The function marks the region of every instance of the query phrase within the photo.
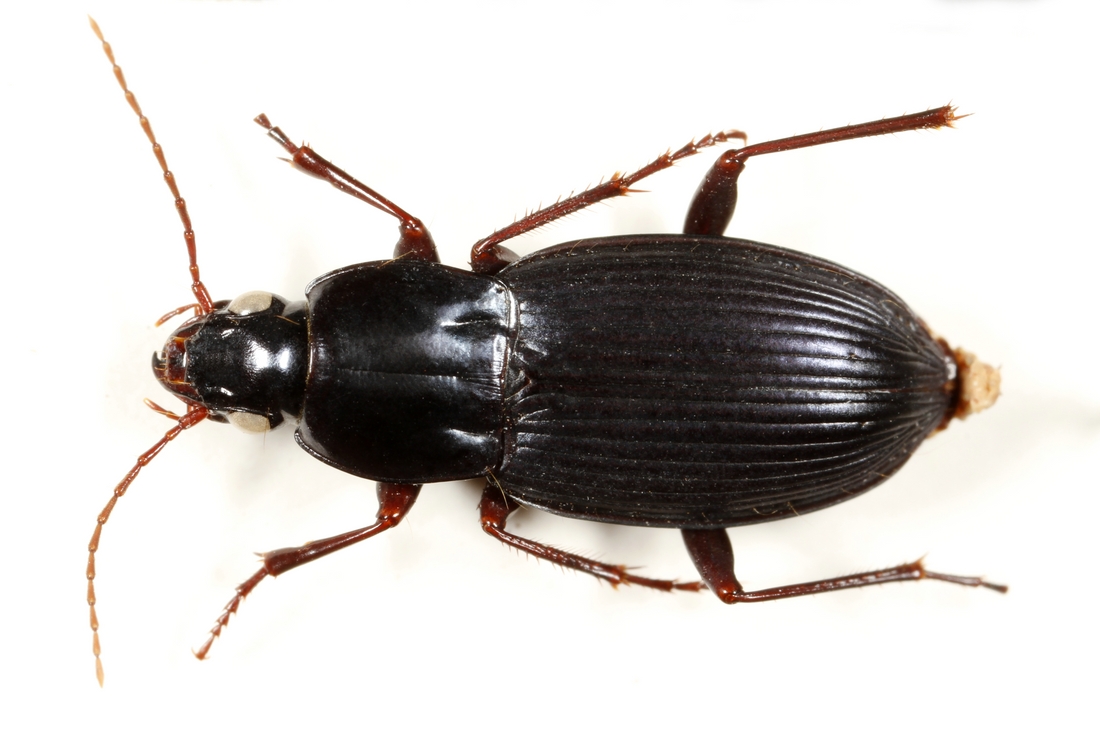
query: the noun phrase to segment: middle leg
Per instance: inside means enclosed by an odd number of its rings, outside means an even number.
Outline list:
[[[729,130],[724,132],[709,134],[684,146],[676,152],[667,152],[639,170],[626,175],[614,174],[610,179],[580,193],[569,197],[534,212],[497,231],[474,244],[471,253],[471,265],[475,272],[493,274],[518,258],[515,253],[501,245],[501,243],[604,200],[617,196],[624,196],[632,192],[631,186],[653,174],[670,167],[677,161],[695,154],[703,149],[735,139],[745,142],[746,134],[736,130]]]
[[[544,559],[561,566],[589,574],[609,582],[614,586],[621,584],[642,586],[663,591],[683,590],[697,592],[707,587],[702,581],[684,582],[646,578],[627,572],[626,566],[603,563],[557,549],[507,532],[505,528],[507,517],[519,506],[503,494],[500,488],[490,481],[486,485],[480,505],[481,521],[483,530],[508,545],[538,558]]]

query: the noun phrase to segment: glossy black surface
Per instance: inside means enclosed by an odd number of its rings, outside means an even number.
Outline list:
[[[948,413],[955,366],[899,297],[872,281],[838,265],[789,250],[727,238],[652,235],[586,240],[539,251],[499,272],[518,303],[518,337],[509,365],[505,404],[509,423],[504,461],[496,476],[511,498],[556,513],[614,523],[700,528],[756,523],[821,508],[864,492],[895,472]]]
[[[297,441],[311,454],[342,470],[379,481],[418,483],[480,476],[500,463],[504,414],[500,403],[510,308],[507,292],[497,279],[433,263],[399,260],[357,265],[324,275],[309,286],[311,368]]]
[[[170,336],[162,355],[154,355],[153,370],[165,387],[214,411],[215,415],[227,412],[246,412],[268,416],[271,426],[282,423],[284,414],[296,419],[301,412],[307,366],[307,315],[304,302],[289,303],[278,296],[272,296],[271,306],[261,312],[239,315],[229,312],[227,302],[219,302],[217,310],[185,324]]]
[[[274,303],[270,312],[238,316],[220,310],[177,331],[166,350],[169,375],[180,358],[186,364],[186,385],[210,409],[298,416],[298,443],[315,457],[357,476],[394,483],[422,483],[493,475],[512,500],[556,513],[606,522],[702,529],[768,521],[829,506],[873,487],[897,470],[952,410],[954,363],[897,295],[847,268],[794,251],[723,237],[652,235],[583,240],[539,251],[489,276],[414,259],[359,264],[324,275],[309,286],[306,305]],[[308,306],[308,347],[303,326]]]

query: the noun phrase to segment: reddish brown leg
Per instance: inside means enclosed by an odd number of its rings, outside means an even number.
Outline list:
[[[237,588],[235,596],[225,607],[206,641],[195,654],[200,659],[204,659],[215,641],[229,622],[231,615],[237,612],[241,602],[265,577],[279,575],[289,570],[367,539],[395,526],[402,520],[414,503],[422,486],[418,484],[400,484],[378,483],[377,492],[380,506],[376,516],[378,520],[370,526],[326,539],[311,542],[299,547],[285,548],[262,554],[263,567]]]
[[[927,571],[920,560],[888,569],[756,591],[745,591],[734,575],[734,557],[726,529],[695,530],[683,529],[682,534],[691,558],[707,586],[725,603],[755,602],[814,594],[883,583],[934,579],[974,587],[985,587],[1003,593],[1007,592],[1007,586],[989,583],[978,577],[954,576]]]
[[[254,121],[268,131],[268,135],[282,146],[292,156],[290,163],[307,174],[328,182],[337,189],[363,201],[397,218],[400,223],[400,238],[394,250],[394,259],[409,258],[432,262],[440,261],[434,242],[425,225],[417,218],[412,216],[383,196],[322,157],[307,146],[297,146],[277,127],[272,125],[265,114],[260,114]]]
[[[667,152],[646,166],[628,175],[614,174],[611,179],[581,193],[569,197],[532,213],[482,239],[473,246],[471,253],[471,268],[476,272],[492,274],[519,258],[515,253],[501,246],[501,242],[511,239],[608,198],[626,195],[632,192],[630,187],[648,176],[670,167],[677,161],[695,154],[701,150],[733,139],[746,140],[745,133],[734,130],[704,136],[698,142],[694,141],[675,152]]]
[[[925,112],[848,126],[756,144],[723,153],[704,178],[689,208],[684,227],[684,234],[722,236],[733,215],[737,197],[737,179],[749,157],[847,140],[905,131],[950,126],[955,119],[954,108],[947,106]]]
[[[505,532],[507,516],[519,506],[506,497],[497,486],[490,482],[485,488],[480,505],[482,530],[508,545],[534,556],[571,569],[586,573],[607,581],[613,586],[621,584],[642,586],[663,591],[681,590],[686,591],[700,591],[706,587],[702,582],[682,582],[652,579],[635,575],[626,571],[626,566],[605,564]]]

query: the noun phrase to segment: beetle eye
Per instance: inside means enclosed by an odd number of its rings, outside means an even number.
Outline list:
[[[266,415],[244,412],[229,412],[226,416],[227,420],[235,426],[246,432],[261,433],[269,431],[272,427],[269,419]]]
[[[229,313],[236,315],[246,315],[267,310],[271,306],[273,298],[273,294],[262,291],[250,291],[236,297],[229,303],[228,308]]]

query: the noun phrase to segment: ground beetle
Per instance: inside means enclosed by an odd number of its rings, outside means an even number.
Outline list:
[[[204,657],[244,598],[263,580],[397,526],[427,482],[482,478],[486,483],[480,506],[482,529],[513,548],[608,581],[666,590],[711,590],[726,603],[769,600],[874,584],[927,578],[1006,591],[979,578],[931,573],[919,561],[884,570],[758,591],[744,591],[735,576],[727,527],[770,521],[823,508],[865,492],[896,471],[930,433],[995,401],[999,373],[936,337],[896,295],[860,274],[803,253],[722,236],[733,214],[738,176],[751,156],[888,133],[948,126],[957,118],[950,107],[747,146],[721,154],[694,195],[682,234],[635,235],[568,242],[519,258],[500,243],[602,200],[627,194],[637,182],[704,148],[746,136],[736,130],[705,136],[629,175],[622,175],[528,215],[473,245],[472,272],[444,266],[423,223],[306,147],[297,146],[262,114],[256,120],[288,153],[294,166],[399,219],[401,234],[392,259],[354,265],[317,277],[300,303],[259,291],[215,303],[200,279],[190,218],[152,130],[115,64],[114,72],[153,147],[184,225],[195,302],[161,318],[195,311],[152,359],[155,377],[187,405],[182,417],[149,403],[177,423],[131,468],[100,515],[89,548],[88,591],[98,675],[102,685],[94,590],[94,558],[103,524],[136,475],[170,440],[206,418],[261,432],[293,418],[297,442],[311,455],[343,471],[379,482],[377,522],[343,535],[263,554],[263,567],[239,587],[196,656]],[[702,581],[684,582],[652,579],[510,534],[505,528],[508,515],[522,505],[580,519],[679,529]]]

